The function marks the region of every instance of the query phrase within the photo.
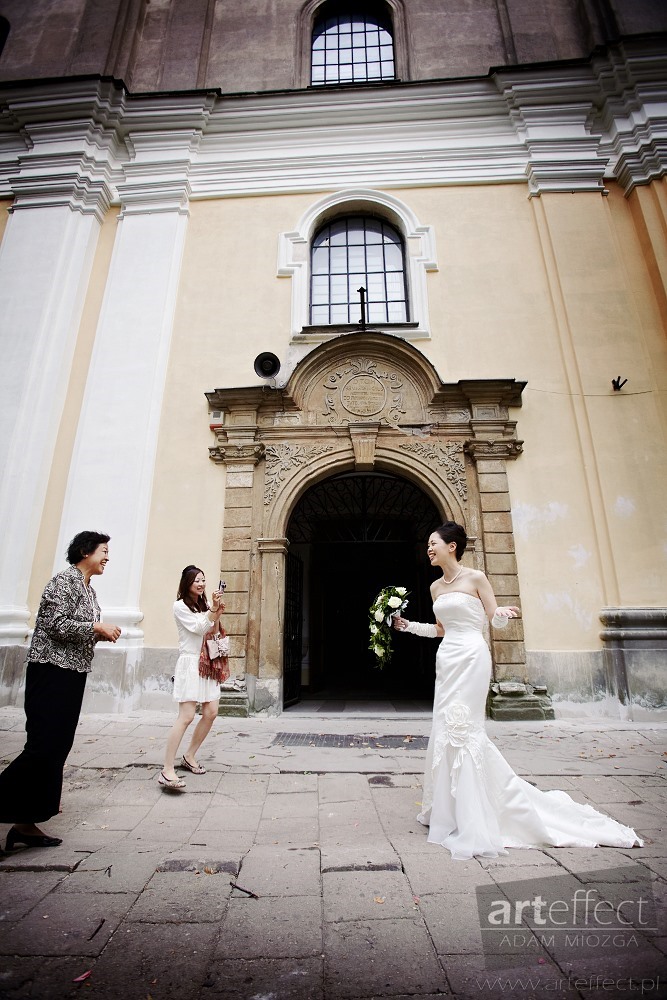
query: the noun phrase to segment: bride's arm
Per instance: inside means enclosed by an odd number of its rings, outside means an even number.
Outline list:
[[[480,571],[475,571],[477,590],[488,618],[494,628],[502,629],[508,624],[508,620],[519,616],[520,612],[519,608],[515,606],[500,606],[498,605],[490,583],[487,577]]]
[[[399,631],[403,631],[426,637],[437,637],[442,638],[445,633],[442,625],[437,619],[435,624],[431,623],[423,623],[413,622],[399,616],[393,618],[393,627]]]

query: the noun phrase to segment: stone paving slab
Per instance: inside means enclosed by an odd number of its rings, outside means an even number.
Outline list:
[[[373,841],[368,841],[363,844],[355,843],[350,843],[346,840],[328,844],[321,844],[321,869],[322,873],[333,871],[361,871],[384,870],[401,870],[401,861],[399,856],[391,845],[384,838]]]
[[[33,957],[17,956],[3,957],[0,972],[0,996],[20,1000],[60,1000],[77,997],[82,986],[73,982],[75,978],[86,972],[90,972],[92,962],[89,957],[73,956],[57,957],[41,956],[38,961]],[[91,983],[89,978],[85,983]]]
[[[316,895],[319,899],[321,895],[320,880],[320,855],[317,847],[303,848],[283,847],[277,848],[273,845],[255,844],[244,857],[242,867],[238,874],[238,882],[262,897],[271,896],[293,896]]]
[[[456,895],[466,892],[471,885],[478,886],[491,885],[495,882],[489,872],[484,870],[476,859],[463,862],[453,861],[448,853],[431,844],[428,854],[409,854],[404,852],[401,856],[403,869],[407,878],[413,894],[420,898],[427,895],[449,893]]]
[[[294,896],[290,897],[231,898],[221,929],[221,936],[216,951],[216,957],[221,959],[229,956],[224,952],[230,941],[234,942],[235,951],[247,958],[307,958],[322,955],[322,922],[320,898],[312,896]]]
[[[539,997],[555,998],[555,1000],[579,1000],[581,995],[568,980],[568,975],[547,957],[539,956],[528,966],[520,970],[512,969],[487,969],[485,956],[480,953],[466,955],[442,955],[441,960],[445,968],[450,989],[457,1000],[473,1000],[509,998],[509,1000],[534,1000]]]
[[[126,920],[132,922],[163,923],[219,923],[227,911],[227,900],[231,893],[229,873],[216,871],[214,865],[204,865],[200,871],[158,871],[153,875],[141,895],[127,915]]]
[[[367,872],[328,872],[323,874],[324,919],[328,921],[373,920],[412,916],[420,909],[412,893],[408,880],[403,872],[380,870]]]
[[[28,913],[46,896],[61,883],[65,880],[66,873],[62,871],[47,871],[31,872],[30,878],[17,879],[11,872],[0,872],[0,925],[3,930],[10,927]]]
[[[314,774],[272,774],[269,779],[268,790],[269,794],[289,794],[297,792],[301,793],[308,792],[318,793],[318,776]]]
[[[438,954],[458,953],[456,954],[477,953],[482,952],[482,938],[475,894],[467,891],[455,893],[445,893],[421,896],[420,908]]]
[[[190,837],[183,845],[183,849],[189,849],[190,846],[204,848],[215,851],[229,857],[242,857],[252,846],[254,842],[254,833],[246,831],[228,831],[224,829],[204,830],[198,827]],[[170,851],[174,851],[173,844]]]
[[[318,795],[316,789],[308,792],[296,791],[288,796],[284,794],[273,794],[270,790],[266,797],[262,814],[262,820],[269,820],[290,818],[299,819],[305,818],[317,821],[318,805]]]
[[[237,955],[234,940],[226,941],[228,957],[217,960],[213,966],[208,986],[212,995],[220,1000],[247,1000],[251,997],[281,1000],[324,1000],[323,969],[323,957],[304,959],[248,959]]]
[[[97,956],[103,951],[110,938],[135,902],[135,894],[78,894],[72,906],[67,906],[57,887],[55,891],[44,897],[33,909],[4,932],[0,941],[0,955],[66,955]]]
[[[260,821],[255,836],[255,842],[259,844],[291,845],[297,847],[310,845],[317,842],[319,829],[317,817],[270,817]]]
[[[448,992],[445,975],[436,955],[427,929],[421,915],[411,917],[329,923],[325,924],[325,993],[328,998],[347,1000],[376,995],[389,997],[404,993],[418,996],[422,994]]]
[[[157,1000],[194,1000],[208,994],[202,992],[202,987],[213,983],[208,977],[209,963],[219,931],[214,923],[191,923],[156,924],[141,923],[125,924],[113,938],[98,961],[93,965],[90,979],[83,984],[84,996],[117,1000],[146,1000],[149,996]]]

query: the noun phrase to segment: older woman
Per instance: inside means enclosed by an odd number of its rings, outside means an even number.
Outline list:
[[[60,845],[62,839],[49,836],[35,825],[59,813],[64,765],[74,740],[88,674],[91,669],[95,645],[99,641],[115,642],[120,635],[119,627],[102,623],[97,597],[90,583],[91,577],[103,573],[109,558],[109,535],[86,531],[76,534],[66,553],[69,568],[55,575],[44,588],[27,657],[25,696],[26,741],[23,751],[0,775],[0,822],[14,823],[7,835],[6,851],[20,844],[30,847],[50,847]]]

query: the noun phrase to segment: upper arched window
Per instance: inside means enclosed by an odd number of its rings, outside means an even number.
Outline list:
[[[368,323],[404,323],[408,321],[408,303],[403,240],[399,232],[387,222],[376,217],[361,215],[335,219],[320,228],[313,239],[311,254],[311,298],[310,321],[313,326],[358,323],[361,317],[359,288],[364,287],[366,291],[367,310],[366,319]]]
[[[384,4],[373,3],[357,5],[330,3],[322,7],[313,27],[311,65],[311,85],[320,85],[395,80],[394,50],[391,21]]]

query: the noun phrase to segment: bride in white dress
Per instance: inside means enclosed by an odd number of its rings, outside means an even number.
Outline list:
[[[563,791],[541,791],[517,776],[485,733],[485,709],[491,674],[491,656],[482,631],[487,617],[494,628],[503,628],[520,613],[517,607],[499,607],[485,573],[459,565],[467,544],[465,529],[454,522],[447,522],[429,536],[428,557],[444,574],[430,586],[436,624],[415,623],[398,616],[394,623],[398,630],[442,639],[437,652],[433,718],[426,759],[420,823],[429,827],[428,841],[448,848],[454,859],[465,860],[475,856],[493,857],[507,853],[505,848],[601,846],[626,847],[643,846],[635,831],[605,816],[588,805],[579,804]]]

